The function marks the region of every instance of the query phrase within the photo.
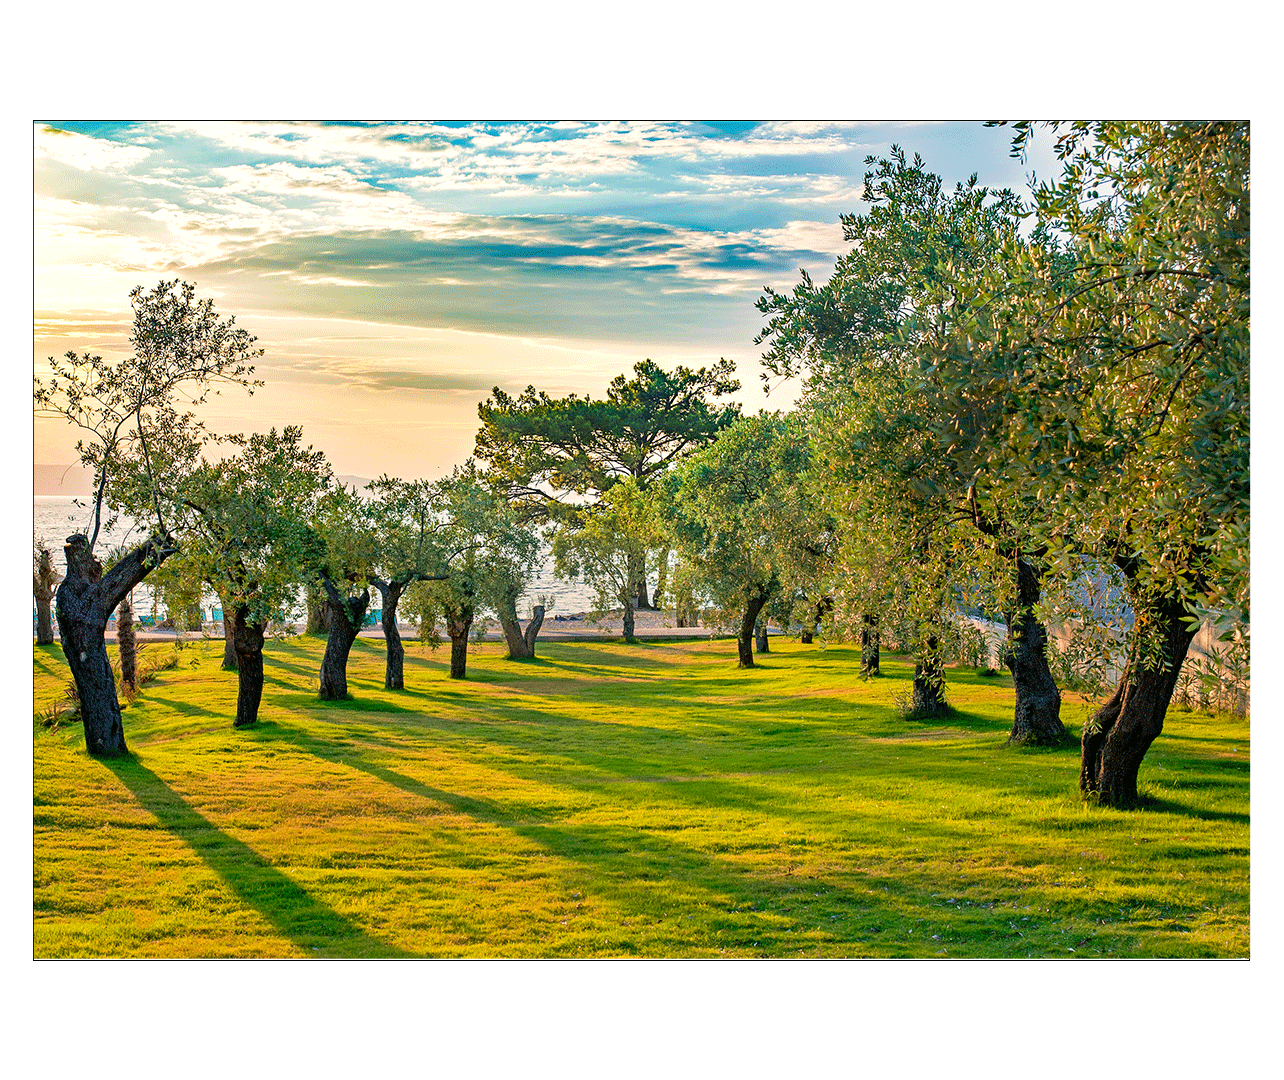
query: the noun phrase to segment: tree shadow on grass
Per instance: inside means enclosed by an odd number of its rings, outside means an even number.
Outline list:
[[[167,695],[153,692],[148,694],[145,690],[139,699],[139,705],[162,707],[173,712],[186,717],[206,717],[218,719],[229,719],[226,711],[216,711]]]
[[[786,951],[820,949],[831,955],[929,956],[939,951],[924,920],[934,915],[938,932],[953,923],[990,955],[1024,955],[1026,947],[1009,927],[1010,908],[1018,894],[1010,885],[982,896],[981,906],[950,908],[942,899],[967,887],[941,866],[889,875],[885,869],[850,866],[800,873],[776,838],[765,842],[776,857],[738,866],[736,857],[707,852],[680,839],[684,824],[666,828],[564,821],[559,810],[445,790],[368,759],[351,745],[340,748],[296,729],[280,729],[270,734],[322,759],[364,772],[398,789],[519,837],[566,863],[561,872],[566,890],[585,887],[633,925],[643,940],[621,930],[611,950],[623,955],[715,955],[723,948],[742,955],[781,955]],[[767,793],[736,792],[730,799],[723,783],[715,799],[706,791],[694,801],[769,810]],[[547,956],[570,955],[574,949],[533,929],[526,944]],[[676,929],[680,915],[698,911],[706,929],[693,937]],[[763,846],[748,840],[746,850]]]
[[[1180,815],[1203,821],[1224,821],[1248,826],[1251,816],[1247,813],[1223,811],[1201,808],[1182,803],[1172,799],[1142,793],[1139,797],[1136,809],[1157,813]]]
[[[412,955],[389,943],[373,937],[346,918],[312,897],[288,876],[276,868],[246,844],[226,834],[193,808],[133,755],[102,760],[144,808],[154,815],[169,832],[189,846],[228,886],[240,901],[258,912],[299,948],[323,956],[404,957]]]

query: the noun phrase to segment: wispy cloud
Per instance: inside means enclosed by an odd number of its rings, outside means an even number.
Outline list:
[[[751,338],[760,327],[753,301],[764,285],[789,286],[802,268],[822,277],[845,248],[838,214],[859,209],[865,154],[885,154],[891,141],[954,155],[983,129],[852,123],[569,122],[546,123],[81,123],[35,128],[36,364],[68,347],[120,352],[127,348],[129,288],[171,276],[190,280],[261,339],[268,385],[249,408],[274,423],[294,409],[336,433],[383,430],[389,401],[413,402],[458,434],[476,423],[474,395],[531,382],[556,392],[599,385],[643,356],[704,364],[724,354],[754,364]],[[987,132],[994,160],[1006,161],[1007,136]],[[421,454],[439,452],[406,421]],[[224,421],[233,425],[239,403],[226,399]],[[365,412],[348,416],[347,407],[359,399]]]

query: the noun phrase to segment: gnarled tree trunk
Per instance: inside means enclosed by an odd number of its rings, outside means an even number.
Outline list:
[[[396,620],[396,609],[406,584],[395,580],[386,582],[372,577],[371,582],[380,590],[382,609],[381,622],[386,644],[385,689],[404,689],[404,649]]]
[[[636,643],[635,630],[635,622],[634,607],[631,596],[625,600],[623,606],[623,636],[626,643]]]
[[[1139,628],[1149,635],[1153,652],[1146,649],[1135,635],[1118,688],[1084,726],[1081,745],[1080,790],[1107,805],[1126,808],[1137,803],[1137,781],[1140,764],[1153,740],[1162,732],[1163,721],[1190,644],[1197,631],[1188,625],[1186,605],[1176,596],[1147,604],[1131,598]]]
[[[117,639],[121,687],[130,694],[137,689],[137,646],[132,607],[131,597],[128,593],[121,601],[117,609]]]
[[[54,643],[52,616],[52,601],[60,578],[53,566],[51,552],[45,548],[42,541],[40,545],[40,555],[36,569],[33,575],[33,587],[36,606],[36,645],[49,645]]]
[[[249,621],[245,607],[237,608],[234,615],[225,606],[224,611],[225,624],[231,624],[237,659],[238,687],[237,708],[233,727],[243,727],[253,724],[257,721],[264,683],[263,651],[265,628],[263,623]]]
[[[369,589],[364,589],[357,597],[344,597],[327,578],[323,578],[331,609],[330,630],[320,672],[320,698],[324,700],[343,700],[348,696],[346,667],[351,648],[361,627],[370,599]]]
[[[330,608],[328,599],[324,597],[317,597],[309,590],[306,600],[307,620],[305,630],[306,634],[324,635],[328,632],[330,621]]]
[[[533,609],[533,616],[523,632],[516,614],[515,596],[503,596],[497,602],[497,610],[509,652],[507,657],[514,660],[535,658],[535,643],[545,615],[545,606],[536,604]]]
[[[861,675],[876,676],[880,674],[880,658],[881,642],[879,626],[879,618],[877,614],[863,613],[862,618],[862,626],[860,638],[861,652]]]
[[[662,609],[664,605],[664,598],[668,577],[668,568],[670,549],[666,547],[659,551],[657,563],[657,584],[652,597],[652,603],[656,609]]]
[[[451,654],[450,677],[456,679],[466,679],[467,650],[468,636],[473,622],[474,614],[473,608],[470,606],[454,612],[447,612],[445,621],[451,641]]]
[[[737,640],[738,660],[739,667],[754,667],[753,650],[754,630],[760,613],[768,598],[768,590],[755,589],[749,596]]]
[[[768,632],[768,620],[760,615],[755,624],[755,644],[757,653],[766,653],[770,651]]]
[[[801,628],[800,637],[801,642],[805,644],[811,644],[822,620],[825,615],[832,607],[832,598],[825,596],[818,600],[812,609],[808,614],[808,618]]]
[[[1008,618],[1009,638],[1006,661],[1014,677],[1015,695],[1014,723],[1008,740],[1016,745],[1027,743],[1053,745],[1066,737],[1066,730],[1059,717],[1061,697],[1050,671],[1046,656],[1047,638],[1045,629],[1035,616],[1033,609],[1040,599],[1040,578],[1036,567],[1025,558],[1018,558],[1018,610]]]
[[[545,605],[534,605],[532,611],[532,617],[528,622],[523,635],[529,658],[535,658],[535,643],[545,615]]]
[[[57,593],[55,608],[63,649],[79,694],[87,751],[96,756],[127,753],[122,718],[104,637],[108,615],[134,587],[176,550],[169,536],[152,537],[125,556],[105,576],[84,535],[78,534],[68,537],[65,547],[67,574]]]
[[[627,571],[631,580],[636,582],[636,590],[634,596],[634,606],[639,610],[652,610],[652,605],[648,599],[645,563],[645,554],[629,554]]]
[[[936,635],[929,635],[916,663],[909,714],[917,719],[942,715],[948,711],[944,694],[944,668],[939,649],[939,641]]]

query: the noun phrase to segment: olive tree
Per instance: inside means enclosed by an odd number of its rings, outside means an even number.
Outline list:
[[[133,322],[129,338],[132,354],[116,363],[88,353],[68,352],[61,361],[49,358],[50,376],[36,381],[35,400],[38,413],[63,417],[84,433],[77,445],[81,463],[94,471],[94,490],[86,530],[66,538],[66,577],[58,590],[55,607],[63,648],[79,693],[87,750],[95,756],[126,753],[120,706],[104,640],[107,619],[125,596],[179,548],[160,498],[155,460],[157,453],[185,454],[204,431],[184,404],[199,404],[221,383],[253,388],[254,337],[215,312],[212,300],[197,301],[193,284],[162,280],[154,290],[132,290]],[[149,534],[105,572],[94,548],[114,490],[122,481],[147,485],[152,494],[142,521]]]
[[[800,482],[807,465],[807,442],[801,429],[780,415],[763,413],[743,418],[721,432],[712,443],[682,463],[671,480],[672,504],[669,523],[679,554],[698,591],[721,612],[723,621],[736,626],[739,665],[752,668],[754,629],[764,605],[781,590],[790,564],[789,547],[803,540],[792,526],[803,516],[798,507],[804,490]]]
[[[224,601],[224,616],[236,653],[238,693],[234,727],[245,727],[256,722],[264,684],[263,649],[269,621],[283,618],[296,601],[300,587],[315,571],[325,551],[313,525],[317,504],[331,483],[330,468],[322,453],[303,445],[300,427],[233,439],[240,452],[217,462],[200,460],[182,480],[184,550],[168,565],[182,572],[189,583],[208,583]]]
[[[965,461],[977,452],[967,433],[983,433],[988,454],[1006,463],[992,491],[998,500],[1033,496],[1037,503],[1036,538],[1072,572],[1084,555],[1111,563],[1121,575],[1134,616],[1125,671],[1114,693],[1083,727],[1080,786],[1084,793],[1118,807],[1136,803],[1139,766],[1161,728],[1188,646],[1203,617],[1224,612],[1247,624],[1249,602],[1249,131],[1247,122],[1103,122],[1055,128],[1063,174],[1033,191],[1036,216],[1050,240],[1045,244],[1011,245],[990,273],[960,277],[964,300],[951,315],[949,333],[924,358],[965,423],[941,441],[946,454]],[[1023,123],[1015,139],[1018,153],[1036,128]]]
[[[385,476],[367,485],[373,499],[363,508],[370,522],[371,557],[367,575],[369,582],[379,590],[381,601],[381,621],[386,647],[385,689],[404,689],[404,649],[397,624],[398,605],[407,588],[414,583],[440,579],[443,575],[438,571],[444,559],[439,543],[444,524],[437,515],[436,486],[427,481],[406,481]]]
[[[833,482],[826,491],[844,528],[846,578],[832,587],[848,599],[860,595],[870,607],[854,614],[866,672],[878,671],[879,619],[893,613],[882,606],[900,596],[901,616],[916,624],[916,709],[933,713],[943,707],[940,638],[953,618],[947,564],[969,578],[977,569],[955,555],[968,541],[956,532],[960,522],[977,531],[998,559],[983,559],[1007,580],[999,588],[1012,642],[1006,652],[1016,687],[1012,741],[1056,742],[1064,737],[1059,694],[1048,667],[1045,630],[1035,614],[1047,547],[1030,536],[1027,503],[1010,496],[997,512],[990,491],[1002,466],[986,456],[984,440],[974,439],[972,456],[942,454],[941,441],[967,418],[922,357],[956,315],[965,295],[956,279],[996,262],[1006,247],[1019,244],[1020,203],[1010,191],[990,192],[973,178],[949,191],[922,161],[894,147],[890,159],[869,159],[864,185],[869,211],[842,216],[844,239],[853,245],[828,281],[817,285],[808,276],[789,294],[767,289],[757,306],[769,319],[757,341],[765,344],[765,376],[806,376],[801,409],[808,419],[824,469]],[[926,595],[917,601],[890,587],[888,571],[913,578]],[[888,550],[896,551],[900,567],[888,567]]]
[[[53,565],[52,554],[42,537],[35,541],[33,573],[33,588],[36,607],[36,628],[35,639],[37,645],[51,645],[54,641],[52,622],[52,601],[58,585],[62,578]]]
[[[327,597],[329,614],[327,642],[320,669],[319,695],[322,700],[345,700],[348,696],[347,665],[352,646],[362,627],[370,601],[370,572],[377,555],[378,538],[365,501],[355,488],[340,485],[326,492],[319,504],[315,520],[325,553],[317,568],[317,577]]]
[[[513,511],[508,499],[483,481],[474,461],[470,460],[437,483],[434,498],[439,522],[440,577],[422,588],[421,626],[442,617],[451,642],[450,678],[466,678],[468,637],[477,616],[496,609],[510,597],[514,583],[530,579],[539,551],[539,535]]]
[[[632,477],[608,489],[596,502],[580,507],[561,524],[553,538],[552,549],[557,575],[581,580],[596,591],[595,610],[599,614],[621,605],[624,641],[635,642],[635,601],[639,594],[638,578],[648,550],[657,546],[661,537],[653,502]]]

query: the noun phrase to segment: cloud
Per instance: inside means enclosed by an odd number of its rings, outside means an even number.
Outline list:
[[[49,126],[38,126],[35,137],[35,156],[37,160],[52,159],[82,171],[126,169],[147,159],[152,153],[148,148],[89,136]]]
[[[861,147],[858,124],[764,124],[732,136],[701,125],[663,122],[570,124],[405,124],[333,125],[311,124],[158,124],[170,137],[198,139],[225,150],[286,161],[343,166],[361,176],[398,168],[412,175],[405,178],[421,191],[476,190],[533,192],[568,184],[579,190],[596,178],[642,176],[649,162],[722,163],[732,160],[806,155],[814,158],[849,153]]]

